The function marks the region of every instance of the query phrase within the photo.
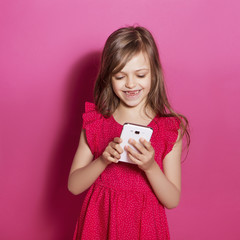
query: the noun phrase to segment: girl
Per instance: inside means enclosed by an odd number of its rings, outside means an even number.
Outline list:
[[[181,190],[181,163],[182,137],[186,134],[188,138],[188,146],[190,142],[188,130],[188,120],[182,115],[174,112],[168,101],[164,85],[163,73],[156,44],[151,34],[146,28],[133,26],[118,29],[110,35],[105,44],[102,55],[100,68],[94,88],[94,98],[95,104],[86,102],[83,117],[83,129],[81,133],[79,145],[75,155],[69,175],[68,186],[69,191],[76,195],[81,193],[88,189],[75,230],[74,239],[101,239],[121,239],[125,240],[146,239],[169,239],[169,231],[165,211],[165,207],[169,209],[176,207],[179,203]],[[153,134],[149,143],[144,138],[137,142],[130,138],[129,143],[136,148],[138,152],[128,146],[124,147],[134,164],[127,163],[118,161],[123,150],[120,146],[121,141],[120,136],[122,128],[125,122],[149,126],[153,129]]]

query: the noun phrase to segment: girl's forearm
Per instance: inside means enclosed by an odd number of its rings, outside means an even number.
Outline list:
[[[69,191],[75,195],[77,195],[83,192],[90,187],[105,169],[107,165],[103,160],[99,157],[86,166],[78,169],[71,173],[68,180],[68,187]]]
[[[169,209],[174,208],[179,204],[180,198],[180,192],[173,183],[169,181],[160,168],[156,162],[154,162],[151,168],[146,171],[145,172],[146,175],[158,199],[165,207]]]

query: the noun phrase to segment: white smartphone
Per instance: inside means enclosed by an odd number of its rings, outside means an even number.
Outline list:
[[[153,131],[154,130],[150,127],[136,124],[129,123],[125,123],[123,126],[123,127],[120,138],[123,140],[121,144],[119,145],[122,147],[123,151],[119,160],[120,161],[134,164],[134,162],[128,157],[127,153],[124,148],[125,145],[128,145],[137,151],[132,145],[128,143],[129,138],[131,138],[138,142],[141,137],[147,140],[148,141],[150,141]]]

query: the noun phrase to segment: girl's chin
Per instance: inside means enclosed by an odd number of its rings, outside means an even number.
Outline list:
[[[130,100],[122,99],[121,101],[123,105],[130,107],[136,107],[140,105],[141,103],[142,105],[142,99]]]

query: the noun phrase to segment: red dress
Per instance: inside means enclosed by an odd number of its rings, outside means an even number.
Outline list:
[[[79,218],[78,218],[73,240],[81,239],[88,240],[103,240],[107,239],[114,240],[118,239],[123,240],[133,240],[138,239],[145,240],[165,240],[170,239],[168,225],[164,207],[155,195],[145,174],[137,165],[127,163],[120,162],[109,164],[92,186],[89,189],[83,203]],[[86,131],[86,136],[88,144],[95,159],[99,157],[105,149],[109,142],[115,137],[119,137],[123,126],[117,122],[113,117],[105,118],[95,110],[95,104],[86,102],[85,107],[85,112],[83,115],[83,127]],[[155,160],[159,165],[163,170],[162,161],[171,150],[178,136],[179,120],[173,117],[156,117],[147,125],[153,128],[153,134],[151,139],[151,143],[155,151]]]

